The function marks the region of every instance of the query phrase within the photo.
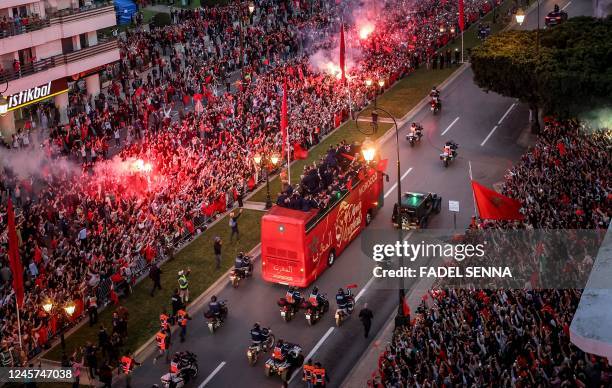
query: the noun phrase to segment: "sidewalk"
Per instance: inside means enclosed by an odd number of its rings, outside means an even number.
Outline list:
[[[350,388],[362,386],[366,386],[368,381],[372,379],[372,375],[377,372],[378,362],[380,355],[391,340],[395,326],[394,319],[397,311],[393,311],[387,320],[384,327],[375,338],[340,386],[343,388]],[[434,283],[435,278],[423,278],[411,289],[408,295],[408,302],[411,312],[415,312],[422,300],[422,296],[426,294]]]

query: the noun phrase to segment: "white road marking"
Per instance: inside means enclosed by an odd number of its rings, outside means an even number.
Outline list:
[[[572,2],[573,1],[569,1],[565,6],[560,9],[565,10]]]
[[[226,363],[225,361],[224,361],[220,363],[213,371],[203,382],[203,383],[198,386],[198,388],[202,388],[206,386],[219,371],[223,368]]]
[[[311,359],[319,348],[324,342],[331,334],[334,331],[335,327],[331,326],[327,331],[321,338],[307,356],[306,356],[304,360],[308,360]],[[301,368],[297,368],[294,372],[292,376],[289,381],[290,384],[295,377],[296,376],[300,374],[298,373]],[[201,388],[203,387],[198,387]]]
[[[498,124],[499,126],[510,112],[516,105],[514,102],[508,109],[499,121],[498,120]]]
[[[488,140],[493,134],[498,127],[497,125],[493,127],[493,128],[487,136],[480,145],[481,147],[485,145],[485,144]]]
[[[360,291],[355,298],[355,302],[357,302],[365,293],[374,279],[374,277],[372,277]]]
[[[444,136],[451,128],[459,119],[459,117],[457,117],[441,134],[441,136]]]
[[[386,198],[394,191],[397,186],[397,182],[393,184],[389,190],[385,193],[384,198]],[[411,166],[400,178],[400,180],[402,180],[411,172],[413,168]]]

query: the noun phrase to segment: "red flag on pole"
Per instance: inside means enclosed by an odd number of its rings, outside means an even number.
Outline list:
[[[294,157],[296,160],[303,159],[307,159],[308,157],[308,151],[303,148],[300,144],[300,143],[295,142],[293,148],[294,153]]]
[[[13,288],[15,292],[17,305],[18,309],[23,306],[24,295],[23,274],[23,267],[19,255],[18,239],[16,231],[14,210],[11,199],[9,199],[7,211],[8,223],[9,253],[8,251],[11,272],[13,279]]]
[[[281,119],[280,124],[282,136],[282,152],[284,156],[287,143],[287,129],[288,125],[287,110],[287,84],[285,79],[283,83],[283,93],[281,109]]]
[[[472,187],[479,214],[481,219],[504,220],[520,220],[524,219],[524,215],[520,213],[521,203],[518,201],[500,194],[495,191],[484,186],[473,180],[472,181]]]
[[[341,71],[341,78],[342,82],[346,82],[345,67],[345,46],[344,31],[344,27],[342,23],[341,27],[340,36],[340,58],[339,62]]]
[[[459,26],[461,31],[463,32],[464,30],[464,2],[463,0],[459,0]]]

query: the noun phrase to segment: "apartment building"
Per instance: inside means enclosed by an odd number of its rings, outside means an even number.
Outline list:
[[[15,132],[17,124],[24,119],[24,108],[43,102],[53,102],[60,112],[60,122],[68,122],[67,109],[69,103],[68,90],[76,81],[82,86],[84,80],[87,94],[97,95],[100,90],[100,73],[108,64],[118,61],[120,57],[117,39],[113,37],[102,37],[100,30],[116,25],[116,17],[112,0],[0,0],[0,91],[8,100],[8,112],[0,117],[0,132],[5,141]]]

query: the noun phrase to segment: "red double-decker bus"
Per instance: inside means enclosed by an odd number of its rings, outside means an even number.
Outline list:
[[[306,287],[310,284],[331,265],[347,246],[370,222],[377,212],[383,205],[383,174],[371,167],[364,178],[352,181],[352,187],[341,195],[334,203],[325,210],[313,209],[308,212],[286,208],[276,205],[262,218],[261,235],[262,274],[264,280],[271,282],[300,287]]]

